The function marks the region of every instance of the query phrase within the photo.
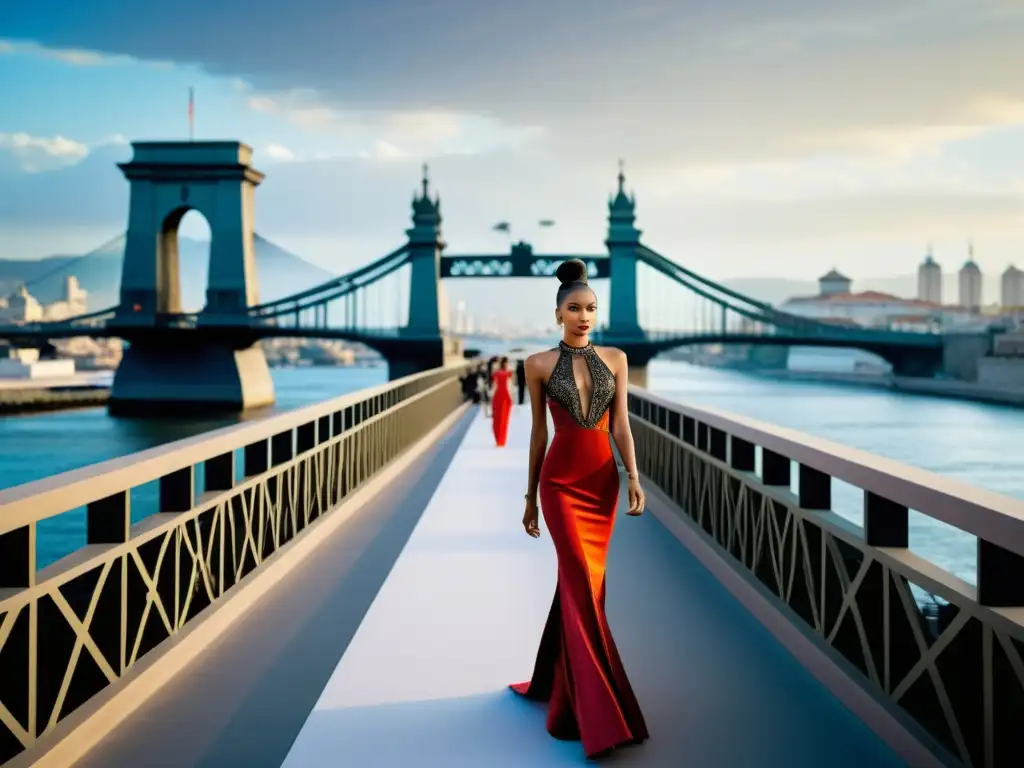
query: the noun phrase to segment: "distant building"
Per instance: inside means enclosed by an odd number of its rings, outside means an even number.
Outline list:
[[[86,314],[88,292],[81,288],[75,276],[67,276],[65,280],[63,298],[56,302],[44,306],[44,319],[50,321],[59,321]]]
[[[69,378],[74,376],[76,369],[74,360],[39,360],[39,350],[5,348],[0,355],[0,379],[36,379]]]
[[[453,316],[447,294],[444,288],[444,282],[440,281],[437,286],[438,296],[438,319],[439,325],[442,331],[449,331],[452,327]]]
[[[982,273],[979,267],[973,258],[973,244],[969,248],[969,256],[967,261],[959,271],[959,304],[971,311],[976,312],[980,310],[983,298]]]
[[[0,322],[13,323],[37,322],[43,319],[44,313],[42,305],[30,294],[25,286],[21,286],[12,296],[6,298],[0,308]]]
[[[851,292],[852,281],[834,270],[819,280],[820,292],[817,296],[792,297],[778,307],[781,311],[794,315],[812,318],[839,325],[919,331],[934,331],[943,328],[967,325],[977,321],[972,313],[960,307],[944,307],[940,303],[917,299],[907,299],[877,291]],[[845,287],[846,291],[838,291],[838,287]]]
[[[468,314],[465,300],[459,300],[456,304],[455,314],[453,322],[453,331],[458,334],[464,334],[468,332]]]
[[[943,274],[940,266],[933,258],[930,246],[926,257],[918,271],[918,300],[938,305],[942,304],[942,290]]]
[[[0,299],[0,322],[9,323],[27,323],[43,321],[59,321],[85,314],[87,310],[87,291],[81,288],[75,276],[66,276],[64,284],[63,299],[43,306],[23,285],[10,297]]]
[[[1001,279],[1001,304],[1004,310],[1017,310],[1024,309],[1024,272],[1011,264],[1003,273]]]
[[[821,296],[826,296],[850,293],[852,284],[851,279],[839,273],[836,269],[833,269],[819,279],[819,290]]]

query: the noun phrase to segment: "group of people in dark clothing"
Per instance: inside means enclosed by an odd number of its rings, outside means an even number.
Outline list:
[[[483,405],[487,411],[490,407],[491,394],[493,386],[493,375],[495,371],[508,364],[508,357],[493,356],[488,361],[468,370],[462,379],[463,394],[467,401]],[[516,388],[519,406],[524,404],[527,392],[525,366],[524,361],[520,359],[516,361],[515,370]]]

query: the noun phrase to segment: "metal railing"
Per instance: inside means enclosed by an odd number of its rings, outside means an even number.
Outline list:
[[[628,402],[640,471],[673,501],[685,520],[794,621],[804,626],[856,679],[940,752],[964,765],[994,767],[1021,765],[1019,734],[1024,728],[1024,503],[854,449],[722,411],[686,406],[632,387]],[[910,509],[977,536],[977,586],[960,579],[910,550]],[[833,512],[832,478],[863,490],[863,525],[859,526]]]
[[[464,401],[460,379],[466,366],[457,364],[258,421],[247,422],[6,490],[0,492],[0,765],[30,747],[85,702],[121,678],[155,648],[177,634],[216,601],[231,599],[231,590],[313,522],[338,507],[362,484],[456,411]],[[36,567],[37,524],[85,505],[87,545],[40,571]],[[131,490],[154,480],[159,484],[158,512],[132,525]]]

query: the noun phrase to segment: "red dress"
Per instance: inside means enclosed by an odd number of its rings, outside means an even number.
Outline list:
[[[511,371],[505,370],[494,371],[493,378],[495,389],[492,404],[492,425],[496,446],[501,447],[506,445],[512,402],[510,387]]]
[[[597,757],[617,747],[644,741],[648,736],[646,724],[618,654],[605,615],[605,564],[616,512],[620,483],[609,434],[610,407],[616,393],[614,376],[590,345],[580,350],[564,345],[545,389],[556,431],[542,466],[539,489],[540,505],[558,557],[558,576],[554,599],[542,636],[531,682],[511,686],[514,691],[534,700],[550,701],[546,727],[554,738],[570,740],[580,739],[587,757]],[[572,356],[584,355],[593,383],[590,413],[583,414],[573,372]]]

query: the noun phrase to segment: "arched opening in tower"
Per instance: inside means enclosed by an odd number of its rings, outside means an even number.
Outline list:
[[[208,221],[201,212],[186,205],[173,210],[163,221],[158,247],[157,284],[157,313],[176,314],[198,312],[205,306],[212,244],[212,231]]]

